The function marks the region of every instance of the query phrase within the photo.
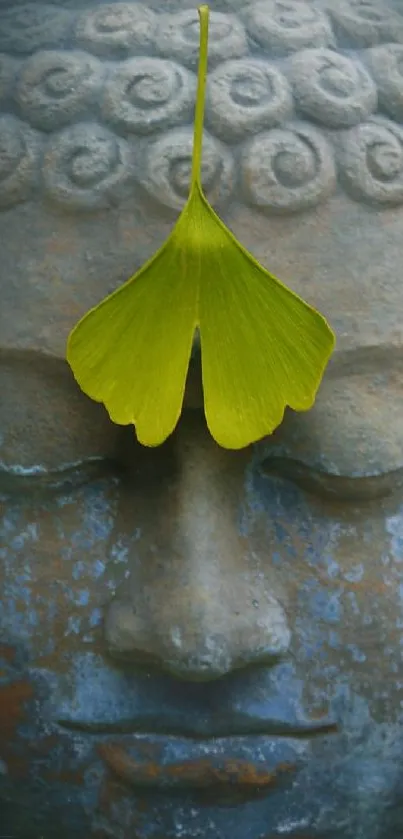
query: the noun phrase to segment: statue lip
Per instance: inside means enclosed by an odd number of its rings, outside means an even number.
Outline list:
[[[132,787],[152,788],[170,792],[188,789],[201,791],[213,788],[215,796],[237,789],[253,795],[257,790],[263,793],[275,789],[298,770],[296,758],[279,761],[255,761],[250,759],[211,754],[203,757],[197,756],[183,759],[175,759],[168,762],[161,761],[161,756],[151,754],[142,759],[129,748],[117,742],[109,742],[99,746],[98,751],[108,767],[119,779]]]
[[[172,793],[186,789],[201,793],[205,791],[216,800],[240,793],[246,800],[257,795],[264,795],[290,780],[297,770],[313,737],[337,733],[339,725],[327,718],[322,720],[303,723],[287,723],[276,720],[250,720],[248,725],[227,726],[227,732],[218,731],[207,736],[183,731],[162,729],[158,731],[142,728],[129,721],[101,723],[59,719],[59,725],[66,729],[95,736],[95,749],[110,771],[131,788],[149,788]]]

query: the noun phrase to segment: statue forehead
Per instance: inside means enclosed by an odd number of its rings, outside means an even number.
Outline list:
[[[224,216],[238,237],[262,264],[327,316],[337,333],[339,350],[377,344],[402,344],[403,328],[400,314],[403,306],[403,285],[401,279],[401,233],[403,218],[400,212],[370,213],[347,203],[343,196],[318,213],[285,219],[263,219],[241,206]],[[134,213],[119,217],[110,213],[107,218],[95,220],[51,217],[39,212],[22,213],[20,209],[6,218],[0,215],[0,236],[3,244],[0,268],[1,298],[0,326],[1,346],[8,348],[31,348],[63,356],[68,333],[78,318],[133,274],[167,236],[173,224],[151,216],[141,227]]]
[[[272,272],[327,316],[338,335],[338,349],[402,342],[401,230],[403,221],[403,143],[400,63],[403,59],[403,19],[387,0],[332,0],[320,4],[304,0],[267,0],[250,4],[212,2],[203,180],[209,200],[242,243]],[[7,348],[30,348],[63,356],[68,332],[81,315],[134,273],[166,239],[184,202],[189,178],[198,34],[196,4],[177,1],[162,15],[157,1],[148,8],[131,2],[79,10],[73,2],[51,7],[33,3],[29,15],[17,5],[0,9],[0,238],[2,245],[0,268],[0,343]]]

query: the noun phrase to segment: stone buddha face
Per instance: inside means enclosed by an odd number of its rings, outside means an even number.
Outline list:
[[[80,316],[131,275],[163,243],[182,205],[188,181],[197,30],[194,3],[172,3],[163,15],[159,4],[0,3],[0,461],[0,790],[2,834],[18,838],[191,839],[387,839],[398,836],[402,825],[403,667],[403,349],[401,260],[403,184],[402,18],[398,3],[346,0],[326,4],[305,2],[213,3],[204,177],[208,196],[236,236],[262,263],[329,318],[339,342],[311,412],[287,414],[278,431],[244,451],[224,451],[209,435],[204,417],[197,347],[192,358],[181,421],[172,437],[156,450],[139,446],[133,428],[119,428],[78,390],[64,359],[67,334]]]

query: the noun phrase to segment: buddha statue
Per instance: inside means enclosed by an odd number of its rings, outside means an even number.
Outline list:
[[[398,0],[211,0],[209,64],[202,177],[208,198],[237,238],[260,262],[327,317],[337,335],[337,346],[311,411],[287,414],[273,435],[237,452],[221,448],[209,434],[204,415],[199,350],[195,343],[179,425],[165,443],[153,449],[138,444],[133,427],[114,426],[104,408],[81,393],[65,360],[67,336],[78,319],[134,273],[167,237],[186,198],[189,181],[198,42],[196,0],[101,2],[97,0],[1,0],[0,7],[0,824],[3,839],[396,839],[403,835],[403,290],[401,275],[403,199],[403,4]]]

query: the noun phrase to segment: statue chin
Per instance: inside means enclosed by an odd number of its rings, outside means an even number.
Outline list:
[[[403,288],[400,275],[403,208],[403,9],[391,0],[286,1],[211,0],[209,70],[202,180],[209,200],[236,237],[263,265],[328,318],[337,333],[337,347],[311,411],[296,414],[289,409],[276,433],[241,451],[222,450],[211,437],[204,418],[200,350],[196,332],[180,421],[173,435],[159,448],[141,447],[132,428],[119,427],[78,389],[65,360],[66,338],[78,319],[135,272],[165,240],[187,197],[199,30],[194,0],[107,3],[58,0],[49,3],[0,1],[0,768],[0,834],[15,839],[285,839],[398,839],[402,832],[403,538]]]

